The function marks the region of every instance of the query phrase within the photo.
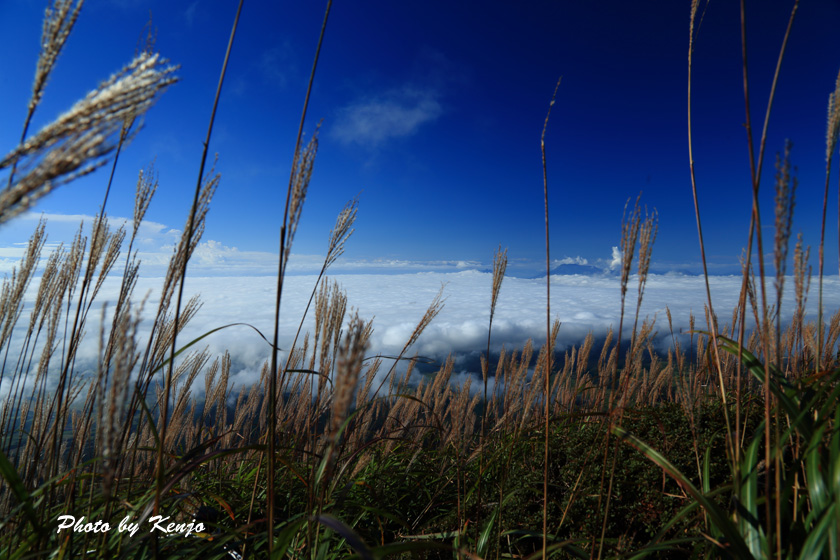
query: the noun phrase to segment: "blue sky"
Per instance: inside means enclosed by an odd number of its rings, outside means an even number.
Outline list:
[[[443,283],[447,304],[413,350],[441,360],[452,350],[466,369],[486,342],[493,253],[499,245],[508,248],[510,278],[503,284],[494,323],[493,348],[521,348],[526,340],[544,337],[544,257],[543,190],[539,138],[557,76],[563,76],[547,135],[552,260],[608,268],[620,239],[620,222],[625,202],[643,190],[642,203],[659,211],[660,225],[641,316],[655,319],[667,345],[666,307],[672,311],[675,331],[687,330],[691,314],[701,318],[705,297],[688,169],[686,118],[686,72],[689,2],[534,2],[335,2],[328,26],[306,126],[309,135],[321,121],[319,154],[290,262],[281,320],[281,346],[288,346],[321,264],[334,220],[347,201],[360,194],[356,231],[332,271],[363,318],[375,318],[371,352],[397,353]],[[189,339],[224,323],[246,321],[265,332],[271,332],[279,230],[296,129],[325,6],[317,2],[249,2],[244,7],[211,143],[222,178],[211,208],[203,241],[189,265],[186,294],[200,293],[205,304],[185,336]],[[151,293],[147,309],[155,308],[162,276],[191,204],[203,141],[236,2],[89,1],[52,76],[30,131],[36,132],[131,59],[151,9],[160,53],[180,66],[179,78],[147,115],[144,129],[121,155],[107,212],[118,222],[132,215],[137,172],[154,160],[161,184],[144,221],[136,248],[143,263],[136,298]],[[716,311],[727,318],[739,291],[739,258],[747,239],[751,199],[744,117],[738,3],[718,1],[706,11],[696,45],[693,104],[696,166]],[[801,4],[782,71],[769,132],[761,195],[765,240],[772,242],[774,156],[790,137],[799,184],[793,231],[803,233],[815,266],[824,186],[826,103],[840,68],[840,0]],[[0,4],[0,46],[4,68],[0,85],[0,149],[11,150],[19,138],[36,63],[45,1],[7,0]],[[108,173],[104,170],[54,192],[26,214],[0,227],[0,273],[9,275],[41,213],[48,217],[49,245],[70,240],[81,219],[89,225],[102,200]],[[620,290],[615,276],[552,276],[552,314],[562,322],[558,347],[564,350],[591,332],[600,340],[619,322]],[[772,0],[748,5],[748,37],[754,124],[760,126],[791,3]],[[233,350],[240,386],[254,380],[269,350],[252,331],[240,327],[207,338],[214,352]],[[831,182],[826,252],[826,312],[839,309],[837,228],[838,178],[836,162]],[[111,278],[101,299],[114,301],[119,278]],[[781,317],[789,320],[793,298],[786,294]],[[816,293],[812,290],[809,313],[815,316]],[[634,283],[627,304],[633,310]]]
[[[618,241],[624,201],[643,190],[642,203],[658,209],[661,227],[653,255],[654,271],[699,272],[699,252],[689,180],[686,134],[686,65],[689,2],[372,2],[336,2],[331,13],[306,126],[309,134],[321,120],[320,149],[294,252],[300,255],[323,255],[330,228],[344,203],[360,192],[359,218],[344,260],[384,270],[489,268],[496,246],[509,247],[510,272],[525,276],[543,271],[542,183],[539,138],[554,83],[563,75],[547,136],[552,258],[607,264]],[[204,135],[236,3],[114,0],[87,3],[53,75],[31,130],[35,132],[130,59],[151,9],[160,53],[181,66],[180,79],[153,107],[139,136],[121,156],[108,213],[130,217],[137,172],[154,158],[161,185],[146,217],[164,232],[182,227],[192,196]],[[210,149],[219,154],[220,187],[212,204],[205,239],[219,255],[276,253],[293,143],[324,8],[320,2],[249,2],[245,3]],[[697,39],[694,81],[695,159],[711,272],[736,274],[749,223],[750,193],[742,88],[738,7],[734,3],[711,3]],[[813,248],[818,244],[824,175],[826,102],[840,67],[836,29],[840,16],[840,1],[803,2],[796,17],[771,121],[763,185],[765,234],[771,237],[773,158],[790,137],[800,182],[794,227]],[[19,136],[38,52],[43,1],[9,0],[0,7],[4,78],[0,83],[0,143],[8,152]],[[748,5],[748,34],[754,123],[759,127],[791,2],[772,1]],[[52,194],[34,209],[49,214],[93,215],[99,206],[108,175],[104,171]],[[829,213],[827,270],[837,271],[837,178],[835,169]],[[10,225],[0,231],[0,246],[27,239],[28,227]]]

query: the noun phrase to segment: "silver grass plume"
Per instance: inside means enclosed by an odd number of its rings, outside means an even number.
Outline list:
[[[159,185],[159,180],[154,168],[154,162],[151,162],[145,170],[140,170],[136,188],[134,213],[133,218],[133,228],[132,239],[136,237],[139,231],[140,226],[147,211],[152,198]]]
[[[0,170],[13,165],[17,166],[17,176],[9,188],[0,193],[0,224],[29,208],[39,199],[57,187],[89,173],[106,163],[106,157],[115,147],[114,137],[119,135],[126,120],[142,116],[153,104],[160,93],[177,80],[174,74],[178,67],[169,65],[157,54],[140,53],[131,63],[102,83],[55,121],[24,142],[0,161]]]
[[[368,340],[370,324],[361,320],[356,312],[351,319],[348,327],[348,331],[338,352],[338,362],[334,393],[333,394],[328,435],[328,446],[326,452],[326,464],[324,480],[331,480],[337,458],[336,449],[341,437],[341,429],[349,413],[363,364],[364,355],[368,346]]]
[[[295,167],[289,211],[288,230],[285,244],[283,270],[290,254],[293,241],[300,219],[304,202],[307,194],[318,146],[318,131],[317,127],[309,142],[300,155]]]
[[[339,214],[334,227],[331,232],[330,236],[328,249],[323,270],[327,268],[344,253],[344,247],[345,243],[354,232],[353,225],[355,221],[358,207],[358,198],[355,198],[347,203],[344,208]]]
[[[73,0],[54,0],[52,6],[48,5],[44,16],[39,55],[26,117],[24,121],[20,142],[24,142],[34,114],[41,101],[46,84],[60,54],[75,24],[84,1],[79,0],[73,8]],[[16,160],[11,163],[11,171],[6,181],[7,188],[11,188],[16,168]]]
[[[774,263],[776,271],[777,309],[778,314],[784,283],[789,245],[788,241],[791,235],[796,190],[798,183],[796,178],[791,178],[791,170],[790,155],[793,144],[787,139],[783,155],[777,155],[776,167],[775,224],[774,253]]]
[[[622,301],[626,295],[630,272],[632,268],[632,263],[641,225],[639,202],[641,194],[636,200],[633,210],[628,217],[627,210],[630,199],[627,202],[624,209],[621,229],[622,233],[620,246],[621,252],[621,289]]]
[[[32,94],[29,104],[30,116],[39,104],[43,94],[44,88],[61,51],[77,19],[84,0],[79,0],[71,11],[73,0],[55,0],[53,4],[46,9],[42,27],[41,48],[36,70]]]
[[[838,138],[838,134],[840,134],[840,73],[839,71],[835,84],[835,90],[829,96],[827,115],[826,150],[826,161],[830,163],[832,155],[836,146]]]

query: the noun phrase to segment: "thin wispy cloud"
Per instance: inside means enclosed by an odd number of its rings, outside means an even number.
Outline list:
[[[272,252],[242,249],[205,236],[197,247],[189,265],[189,275],[214,277],[223,276],[273,276],[277,273],[278,255]],[[344,274],[394,274],[420,272],[454,272],[482,268],[482,262],[470,260],[356,259],[341,257],[332,266],[329,272]],[[182,230],[145,219],[140,225],[133,249],[141,263],[141,274],[152,277],[164,276],[174,250],[182,234]],[[78,214],[70,215],[27,212],[3,228],[9,239],[27,239],[41,217],[47,220],[48,243],[42,254],[42,263],[46,262],[50,252],[60,243],[69,244],[78,230],[80,224],[84,223],[83,234],[89,236],[95,216]],[[317,274],[323,266],[325,255],[291,253],[286,274],[296,275]],[[26,242],[19,242],[0,247],[0,274],[8,274],[18,265],[26,250]],[[110,216],[109,222],[113,230],[123,225],[130,233],[134,223],[129,218]]]
[[[299,70],[298,58],[293,45],[288,38],[278,44],[262,50],[250,58],[247,68],[241,68],[230,76],[230,93],[238,97],[254,96],[254,92],[272,91],[276,93],[288,90],[290,85],[301,83],[303,79]]]
[[[385,272],[414,272],[418,271],[439,272],[470,270],[478,269],[482,266],[482,262],[469,260],[417,260],[395,259],[360,259],[356,260],[348,260],[339,264],[341,268],[348,271],[367,271],[380,273]]]
[[[375,147],[387,141],[413,135],[424,125],[437,119],[442,113],[442,107],[439,101],[439,94],[434,90],[407,86],[402,88],[391,90],[380,95],[359,100],[340,109],[331,131],[332,137],[345,144],[355,144],[364,146]]]
[[[184,12],[184,16],[186,23],[188,27],[192,27],[194,25],[196,17],[199,4],[199,0],[195,0],[188,6]]]
[[[290,82],[294,79],[297,74],[297,65],[292,46],[290,42],[287,40],[281,44],[268,49],[262,53],[258,60],[255,62],[262,77],[265,82],[273,86],[284,90]]]

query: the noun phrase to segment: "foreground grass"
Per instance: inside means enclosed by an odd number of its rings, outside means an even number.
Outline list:
[[[373,441],[328,482],[330,490],[318,513],[340,521],[339,531],[320,533],[318,546],[338,558],[359,552],[341,531],[350,531],[371,550],[399,543],[416,543],[416,557],[452,557],[453,550],[477,548],[475,528],[485,537],[485,553],[523,556],[539,550],[542,509],[542,424],[517,434],[492,434],[481,451],[485,458],[482,472],[477,450],[468,454],[456,445],[444,445],[437,431],[420,440]],[[166,556],[192,554],[226,556],[225,547],[235,552],[249,549],[259,557],[265,553],[265,511],[254,512],[252,524],[246,524],[257,460],[219,463],[205,462],[190,473],[190,478],[175,485],[163,503],[168,522],[203,524],[205,529],[192,538],[170,537],[158,544]],[[601,474],[598,463],[607,425],[602,416],[554,418],[549,436],[549,525],[552,542],[568,542],[573,549],[587,550],[600,538],[603,521],[598,510]],[[616,448],[618,466],[606,536],[609,556],[638,549],[650,542],[691,500],[674,480],[628,445]],[[690,420],[679,405],[665,404],[626,411],[624,428],[666,453],[699,486],[697,447],[710,453],[706,482],[716,488],[726,484],[728,473],[723,434],[724,418],[719,405],[699,406]],[[44,550],[65,550],[69,558],[88,550],[97,550],[93,556],[150,554],[155,523],[147,522],[135,535],[119,534],[120,521],[134,512],[127,505],[146,499],[147,484],[139,480],[135,489],[120,496],[110,517],[104,517],[106,503],[101,498],[77,505],[78,514],[110,523],[110,532],[89,534],[68,529],[44,533]],[[277,532],[301,522],[312,493],[307,474],[313,466],[295,450],[281,448],[278,458]],[[705,525],[702,511],[696,511],[670,532],[692,540],[672,552],[677,557],[703,550]],[[303,554],[308,547],[304,530],[291,540],[288,551]],[[66,513],[63,502],[41,511],[47,521]],[[477,502],[478,481],[483,483],[486,502]],[[756,424],[761,412],[757,407],[751,414]],[[426,551],[430,542],[443,547]],[[720,505],[726,508],[725,497],[719,496]]]

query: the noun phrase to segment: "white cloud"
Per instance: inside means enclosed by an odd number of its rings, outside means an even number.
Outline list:
[[[552,267],[563,265],[568,265],[572,264],[579,265],[589,265],[588,259],[578,256],[574,257],[565,257],[561,259],[555,259],[552,263]]]
[[[483,263],[469,260],[416,260],[394,259],[359,259],[355,260],[339,260],[335,266],[335,270],[346,273],[360,272],[375,273],[385,273],[390,274],[412,272],[452,272],[464,270],[471,270],[481,268]]]
[[[456,369],[476,373],[475,360],[486,348],[492,273],[465,271],[444,273],[360,274],[333,276],[348,293],[349,307],[358,309],[362,318],[375,320],[369,354],[395,355],[400,351],[444,282],[445,306],[410,351],[443,362],[450,353],[458,359]],[[179,339],[183,344],[214,328],[231,323],[247,322],[271,338],[276,282],[272,276],[239,276],[205,277],[188,275],[184,295],[200,294],[204,305]],[[580,342],[591,331],[599,342],[609,329],[618,327],[620,308],[619,282],[612,277],[552,276],[551,315],[561,321],[558,351]],[[544,279],[505,278],[494,317],[491,345],[495,353],[504,345],[508,349],[521,349],[529,338],[538,346],[545,336],[545,292]],[[651,274],[648,281],[640,316],[655,317],[665,345],[670,338],[664,310],[669,305],[677,334],[688,329],[690,313],[697,317],[697,327],[702,329],[705,294],[703,276],[665,275]],[[269,356],[269,346],[248,326],[229,327],[204,339],[198,346],[208,346],[214,357],[230,350],[235,366],[233,380],[240,388],[258,379],[260,367]],[[284,286],[280,323],[280,346],[288,350],[317,277],[313,275],[288,276]],[[78,360],[94,360],[97,350],[96,336],[102,302],[115,302],[120,278],[108,278],[89,319],[87,340]],[[726,321],[737,300],[741,281],[739,276],[710,277],[712,296],[719,316]],[[158,303],[162,278],[141,276],[134,297],[138,300],[148,294],[141,333],[147,333]],[[826,307],[829,314],[840,308],[840,280],[830,277],[825,281]],[[235,250],[208,243],[207,251],[215,258],[237,258]],[[635,311],[635,278],[631,278],[625,319]],[[789,294],[782,308],[783,319],[791,318],[793,303]],[[313,329],[314,320],[310,315],[304,323],[304,331]],[[38,281],[31,286],[26,300],[33,301]],[[26,312],[21,323],[29,321]]]
[[[621,266],[623,256],[621,251],[615,245],[612,249],[612,255],[611,259],[609,263],[609,269],[613,270]]]
[[[438,100],[438,95],[434,90],[409,87],[394,89],[377,96],[360,100],[339,110],[336,122],[331,131],[331,135],[342,143],[376,146],[387,140],[413,135],[424,124],[436,119],[442,114],[442,107]]]
[[[206,237],[198,246],[188,266],[189,276],[260,276],[277,274],[278,255],[273,252],[243,250]],[[42,254],[42,265],[59,242],[69,244],[83,221],[85,234],[89,236],[94,217],[87,215],[37,214],[29,211],[3,227],[6,239],[27,239],[42,216],[47,220],[46,228],[48,243]],[[417,261],[402,259],[350,259],[342,257],[332,265],[330,273],[374,273],[393,274],[409,272],[449,272],[481,268],[482,262],[466,260],[429,260]],[[163,277],[174,249],[180,239],[181,231],[156,222],[142,221],[133,249],[141,262],[141,276]],[[291,253],[287,270],[288,275],[316,274],[321,270],[325,255]],[[19,242],[0,248],[0,274],[11,272],[19,263],[26,250],[27,242]],[[130,237],[133,221],[122,217],[108,217],[112,230],[124,225]],[[125,261],[119,261],[115,269],[122,270]]]

